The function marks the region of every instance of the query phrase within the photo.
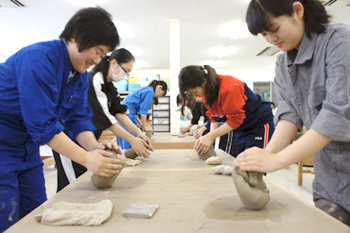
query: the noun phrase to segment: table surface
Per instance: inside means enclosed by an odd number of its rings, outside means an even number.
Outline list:
[[[111,189],[104,190],[97,190],[90,182],[91,173],[87,172],[71,184],[10,228],[7,232],[30,232],[43,233],[66,232],[83,233],[100,231],[101,232],[126,232],[130,233],[141,232],[183,233],[194,232],[244,232],[254,233],[277,232],[289,233],[334,232],[341,233],[350,231],[349,227],[334,219],[318,209],[296,198],[286,190],[281,188],[265,177],[266,184],[270,191],[271,200],[264,210],[258,211],[247,210],[243,206],[235,189],[231,176],[213,174],[210,165],[206,165],[204,161],[199,159],[193,150],[163,150],[156,150],[149,159],[140,159],[144,161],[140,166],[124,168]],[[100,226],[52,226],[37,223],[32,216],[42,213],[44,209],[59,201],[65,201],[77,203],[95,203],[105,199],[110,199],[114,205],[111,217]],[[159,204],[159,208],[151,219],[126,218],[121,214],[133,202],[142,202]],[[220,150],[216,150],[218,155],[223,158],[226,165],[232,165],[233,157]]]
[[[179,138],[178,135],[180,134],[168,133],[158,133],[156,132],[152,137],[153,142],[181,142],[191,142],[195,141],[195,137],[193,136],[186,136],[182,138]]]

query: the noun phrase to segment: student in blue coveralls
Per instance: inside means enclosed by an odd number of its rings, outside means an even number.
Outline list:
[[[147,87],[143,87],[136,90],[129,94],[121,103],[128,107],[129,112],[128,116],[135,125],[137,125],[137,115],[141,115],[141,126],[145,132],[149,131],[153,133],[153,128],[147,122],[147,116],[148,112],[151,107],[153,100],[158,97],[165,96],[167,92],[168,87],[166,82],[159,80],[153,80]],[[118,143],[122,149],[128,149],[132,147],[129,142],[125,140],[118,136]]]
[[[228,137],[226,142],[228,148],[234,148],[235,153],[231,154],[235,157],[241,152],[248,148],[255,146],[263,148],[266,146],[274,130],[273,116],[270,104],[262,100],[260,96],[253,92],[245,83],[234,77],[227,75],[218,75],[212,67],[205,65],[204,67],[200,66],[188,66],[181,69],[179,76],[179,87],[181,98],[185,100],[188,99],[188,95],[192,95],[195,97],[202,97],[207,110],[207,115],[211,121],[210,132],[196,140],[195,145],[195,150],[200,154],[205,153],[213,143],[217,137],[233,132],[232,136]]]
[[[133,56],[128,50],[122,48],[114,51],[109,56],[105,56],[89,73],[89,82],[88,101],[93,113],[92,121],[96,129],[95,134],[96,139],[99,139],[103,131],[107,129],[111,130],[116,135],[120,136],[131,143],[132,148],[134,149],[135,153],[143,157],[148,157],[150,153],[147,149],[152,149],[150,139],[140,131],[128,117],[125,113],[128,108],[120,103],[120,97],[112,81],[118,82],[121,81],[127,77],[129,72],[133,69],[133,65],[135,60]],[[54,152],[54,155],[57,167],[58,181],[57,191],[59,191],[72,182],[81,175],[86,172],[87,169],[83,166],[69,159],[64,156]],[[134,134],[136,137],[131,134],[119,125],[118,122],[119,122]]]
[[[70,20],[58,40],[37,43],[23,48],[0,64],[0,219],[0,232],[2,232],[41,204],[46,201],[45,184],[42,163],[39,152],[39,146],[47,144],[56,151],[85,166],[94,173],[105,177],[119,173],[122,167],[119,161],[109,157],[110,153],[103,150],[106,146],[121,154],[120,149],[116,143],[107,142],[103,144],[96,141],[93,133],[95,129],[91,121],[92,113],[88,105],[87,94],[89,81],[86,69],[100,61],[108,51],[113,50],[119,43],[119,36],[108,12],[100,8],[86,8],[77,12]],[[81,146],[73,142],[70,138],[74,138]],[[62,131],[66,129],[69,137]]]
[[[266,149],[252,148],[239,155],[234,165],[239,166],[242,170],[266,172],[275,171],[314,154],[314,162],[315,178],[313,182],[313,198],[316,206],[342,222],[350,226],[350,62],[350,26],[342,24],[329,25],[329,17],[323,4],[317,0],[300,1],[294,0],[252,0],[249,6],[246,17],[249,30],[254,35],[261,34],[269,42],[285,52],[277,58],[275,83],[277,98],[279,106],[274,119],[277,123],[276,130]],[[308,131],[292,144],[289,143],[295,136],[298,129],[302,129],[304,125]]]

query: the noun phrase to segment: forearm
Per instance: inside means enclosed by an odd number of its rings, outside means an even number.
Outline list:
[[[282,120],[278,122],[278,123],[272,137],[267,146],[266,149],[267,150],[272,153],[276,153],[287,147],[291,142],[294,138],[298,129],[296,125],[290,122],[285,120]]]
[[[191,124],[186,127],[187,131],[191,130],[189,129],[194,125],[192,124]]]
[[[119,113],[115,115],[116,119],[126,128],[132,133],[135,135],[142,133],[140,129],[133,123],[127,115],[122,113]],[[126,138],[125,140],[127,140]]]
[[[65,133],[61,132],[61,133],[55,135],[47,144],[55,151],[63,155],[80,164],[85,166],[87,159],[87,151],[72,141]]]
[[[278,159],[280,161],[281,167],[283,167],[293,163],[295,163],[309,156],[314,154],[319,151],[327,145],[333,140],[320,134],[316,130],[310,129],[301,137],[296,141],[284,149],[277,153]]]
[[[221,125],[223,126],[217,127],[209,133],[206,135],[208,136],[213,140],[217,139],[216,138],[226,134],[234,129],[231,127],[226,123],[225,124]],[[213,124],[213,122],[211,125],[212,128]]]
[[[145,115],[141,115],[141,122],[143,129],[144,129],[147,123],[146,120],[147,122],[147,116]]]
[[[215,130],[219,127],[218,123],[214,122],[211,122],[210,127],[210,132],[214,131]]]
[[[108,128],[116,135],[120,137],[129,142],[131,142],[135,137],[128,132],[122,127],[118,124],[114,124]]]
[[[92,131],[86,131],[79,133],[76,138],[76,141],[84,148],[88,151],[92,151],[98,142],[97,141],[95,137],[95,136]]]

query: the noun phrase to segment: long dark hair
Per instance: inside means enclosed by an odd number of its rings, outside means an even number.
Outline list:
[[[120,42],[119,36],[116,28],[114,24],[111,19],[111,15],[106,11],[99,7],[90,7],[79,10],[75,15],[74,14],[66,25],[64,30],[59,37],[60,39],[64,39],[68,42],[73,38],[75,38],[79,47],[79,52],[85,49],[90,48],[94,46],[101,45],[106,45],[110,47],[110,51],[114,50],[118,46]]]
[[[93,67],[92,71],[96,73],[101,72],[106,80],[108,71],[110,65],[110,61],[114,59],[119,63],[117,64],[126,63],[130,61],[135,61],[135,59],[133,55],[127,50],[125,48],[121,48],[111,52],[113,53],[109,56],[106,56],[102,59],[101,59],[100,63]]]
[[[180,94],[178,94],[176,98],[176,102],[178,107],[180,107],[179,111],[180,111],[183,116],[185,115],[184,113],[185,107],[189,107],[190,109],[194,109],[193,108],[196,102],[193,96],[191,95],[186,95],[187,99],[183,100]]]
[[[206,80],[205,93],[205,97],[208,105],[212,108],[213,103],[218,99],[219,86],[218,77],[216,72],[213,68],[208,65],[201,66],[197,66],[191,65],[193,66],[187,66],[183,68],[180,72],[179,77],[179,85],[180,97],[185,103],[187,99],[188,103],[192,102],[191,101],[186,93],[188,89],[192,89],[193,88],[202,86],[204,80]]]
[[[168,87],[166,82],[161,80],[154,80],[147,86],[152,86],[154,91],[155,91],[157,86],[160,85],[162,86],[162,89],[164,92],[165,93],[164,96],[166,95],[168,88]],[[157,105],[159,101],[158,98],[159,97],[154,97],[154,105]]]
[[[167,83],[165,81],[159,80],[154,80],[147,86],[152,86],[154,91],[155,91],[157,86],[160,85],[162,86],[162,90],[166,93],[163,95],[166,95],[168,88]]]
[[[326,29],[325,25],[326,26],[329,22],[330,16],[328,15],[324,6],[320,1],[316,0],[252,0],[249,5],[246,15],[246,21],[250,32],[255,35],[264,31],[271,31],[271,27],[270,16],[277,17],[284,15],[292,16],[294,12],[293,5],[294,2],[299,2],[303,5],[304,9],[304,13],[305,31],[308,38],[310,38],[312,32],[319,34],[324,33]]]

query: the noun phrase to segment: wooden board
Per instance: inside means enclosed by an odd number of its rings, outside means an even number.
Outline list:
[[[195,138],[192,136],[187,136],[183,138],[179,138],[176,134],[166,133],[155,133],[152,137],[152,147],[155,149],[193,149],[194,147]]]
[[[140,158],[144,162],[138,167],[125,167],[112,187],[106,190],[99,190],[93,187],[90,182],[91,172],[86,173],[13,226],[6,232],[65,233],[72,232],[76,233],[103,232],[133,233],[138,232],[146,233],[150,232],[179,233],[197,232],[202,233],[224,232],[261,233],[273,232],[280,233],[306,233],[334,232],[341,233],[349,232],[349,228],[313,206],[299,200],[288,192],[269,180],[267,175],[265,180],[270,191],[271,200],[265,209],[258,211],[247,210],[243,207],[235,189],[231,176],[217,175],[213,174],[210,166],[198,158],[194,150],[158,150],[153,152],[151,158],[147,159]],[[110,199],[114,205],[112,215],[105,223],[98,227],[76,226],[53,226],[36,223],[33,216],[41,213],[45,207],[51,207],[54,202],[63,201],[85,203],[95,203],[104,199]],[[142,202],[159,204],[159,208],[151,219],[126,218],[122,216],[123,211],[133,202]],[[216,150],[219,156],[223,158],[225,164],[231,165],[234,158],[220,150]]]

